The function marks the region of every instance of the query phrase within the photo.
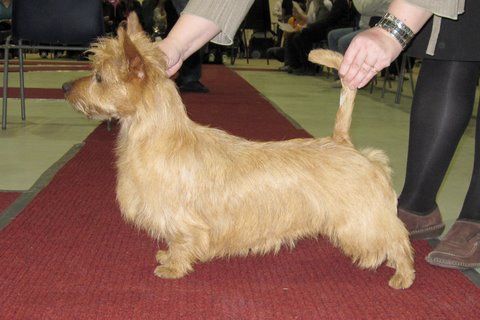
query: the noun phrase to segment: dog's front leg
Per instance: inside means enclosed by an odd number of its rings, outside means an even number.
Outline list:
[[[157,253],[156,258],[157,261],[160,265],[155,268],[154,274],[159,277],[164,278],[181,278],[189,272],[193,270],[192,264],[194,262],[190,254],[184,249],[176,245],[171,245],[168,251],[159,250]]]
[[[155,268],[155,275],[164,278],[180,278],[193,270],[193,264],[197,260],[202,260],[208,250],[208,234],[202,231],[196,230],[198,232],[193,232],[187,236],[178,236],[173,240],[168,241],[169,248],[168,251],[159,250],[156,255],[156,260],[160,265]]]

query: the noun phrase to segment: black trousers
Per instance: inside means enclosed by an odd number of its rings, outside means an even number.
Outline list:
[[[412,105],[410,124],[410,134],[405,185],[399,199],[399,207],[422,214],[429,214],[436,206],[436,197],[459,142],[471,118],[474,105],[476,89],[480,74],[480,62],[438,60],[430,59],[424,59],[422,64]],[[475,158],[470,185],[459,217],[480,220],[480,117],[477,117],[475,142]]]
[[[289,65],[293,68],[308,67],[310,63],[308,61],[308,54],[312,49],[314,44],[322,42],[327,40],[327,35],[329,30],[323,22],[319,21],[310,25],[306,27],[300,32],[293,35],[290,40],[286,44],[286,48],[289,61]]]

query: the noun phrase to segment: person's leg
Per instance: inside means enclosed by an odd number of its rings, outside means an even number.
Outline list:
[[[423,215],[430,213],[436,206],[436,196],[459,141],[471,117],[474,102],[476,85],[479,73],[479,64],[475,62],[442,61],[425,59],[422,64],[412,105],[410,127],[410,134],[406,178],[403,190],[399,198],[399,207]]]
[[[273,58],[281,62],[285,62],[285,48],[283,47],[272,47],[267,49],[266,54],[269,59],[271,59]]]
[[[286,38],[285,47],[285,65],[289,66],[293,69],[299,68],[301,65],[297,48],[295,44],[297,40],[295,39],[301,34],[299,33],[293,33],[287,40]]]
[[[475,155],[473,171],[471,180],[469,188],[460,214],[458,219],[469,219],[473,220],[480,221],[480,117],[477,116],[476,124],[475,147]]]
[[[330,49],[343,54],[345,53],[348,46],[355,35],[361,31],[354,31],[353,28],[342,28],[340,29],[334,29],[328,33],[328,43]],[[335,88],[341,88],[342,86],[341,82],[338,75],[338,71],[334,68],[333,74],[335,81],[332,87]]]
[[[480,267],[480,190],[480,118],[477,116],[476,127],[474,165],[470,185],[461,211],[458,218],[454,223],[446,235],[442,239],[432,252],[430,252],[426,258],[427,262],[433,265],[442,267],[464,269]],[[479,67],[480,61],[476,66],[477,72]]]
[[[356,35],[361,32],[361,30],[353,31],[353,28],[351,28],[352,31],[344,35],[338,39],[338,51],[343,54],[345,54],[346,51],[351,42]]]
[[[209,90],[200,82],[202,65],[203,57],[203,47],[196,52],[192,54],[189,58],[185,60],[180,69],[179,74],[176,80],[177,84],[181,92],[190,92],[207,93]],[[186,6],[189,0],[172,0],[172,5],[173,3],[178,15],[182,12]]]
[[[202,58],[203,54],[201,54],[202,48],[194,53],[188,58],[184,61],[181,68],[177,79],[182,83],[186,83],[194,81],[199,81],[201,77],[201,70]]]
[[[338,29],[334,29],[329,32],[327,36],[328,44],[329,49],[336,52],[345,53],[341,51],[339,49],[339,40],[346,35],[352,32],[354,28],[340,28]]]
[[[300,70],[294,70],[294,73],[303,74],[312,74],[311,66],[313,66],[308,60],[308,54],[311,50],[314,43],[318,43],[324,40],[326,40],[328,31],[325,27],[325,24],[321,22],[317,22],[312,24],[305,28],[297,35],[292,39],[293,44],[295,48],[297,58],[300,63]]]
[[[289,33],[285,35],[284,44],[284,66],[288,68],[295,65],[296,63],[298,67],[298,61],[295,61],[295,59],[293,55],[295,54],[294,49],[293,47],[292,49],[292,39],[294,35],[295,34]]]

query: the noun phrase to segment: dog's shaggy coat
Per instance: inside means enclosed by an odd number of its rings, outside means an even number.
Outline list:
[[[161,51],[145,36],[135,15],[128,17],[127,28],[118,29],[118,37],[101,39],[93,49],[93,75],[76,80],[67,86],[66,97],[76,109],[90,117],[99,119],[118,118],[121,127],[117,143],[118,169],[117,196],[121,211],[126,220],[147,231],[153,237],[165,240],[170,249],[158,252],[155,274],[163,278],[179,278],[192,271],[195,262],[223,256],[276,252],[285,244],[292,247],[299,238],[325,236],[362,268],[376,268],[385,261],[397,271],[388,283],[395,288],[408,288],[414,280],[413,255],[406,229],[396,215],[396,195],[392,187],[387,157],[383,152],[371,149],[357,151],[351,142],[349,133],[355,90],[343,88],[333,136],[319,139],[296,139],[278,142],[256,142],[237,137],[220,130],[199,125],[189,119],[174,83],[165,73],[165,58]],[[320,50],[310,54],[313,61],[337,68],[343,57],[332,52]]]

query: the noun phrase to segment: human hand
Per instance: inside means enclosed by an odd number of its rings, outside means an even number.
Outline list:
[[[402,47],[399,42],[392,37],[388,32],[378,27],[377,26],[360,33],[353,39],[346,52],[342,63],[339,70],[339,74],[344,84],[352,89],[360,88],[366,85],[379,71],[388,66],[395,60],[402,51]]]
[[[165,54],[166,60],[165,58],[166,64],[166,71],[169,78],[179,70],[183,63],[183,50],[176,44],[175,40],[170,38],[168,36],[163,40],[159,41],[157,45],[160,50]]]

